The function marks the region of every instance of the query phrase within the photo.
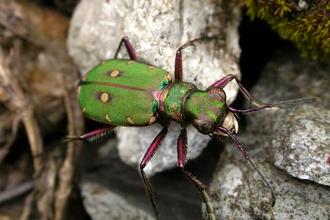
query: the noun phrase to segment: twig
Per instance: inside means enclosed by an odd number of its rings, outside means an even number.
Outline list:
[[[33,155],[33,159],[35,174],[40,173],[42,166],[42,162],[41,157],[36,157],[42,150],[42,139],[41,139],[39,126],[34,116],[33,108],[30,103],[32,103],[29,98],[24,92],[17,80],[8,67],[14,53],[19,53],[18,49],[14,50],[11,50],[9,57],[5,60],[2,53],[1,46],[0,48],[0,100],[6,107],[10,111],[15,113],[16,115],[12,123],[13,125],[12,129],[13,133],[10,139],[1,153],[2,153],[1,157],[4,158],[16,137],[18,123],[22,121],[24,125],[30,145],[31,151]],[[21,219],[27,219],[29,215],[31,208],[32,202],[36,195],[37,190],[35,189],[28,197],[26,200],[24,210],[21,216]],[[20,62],[17,59],[16,62]]]
[[[35,185],[37,180],[33,179],[32,180],[25,182],[11,189],[0,193],[0,204],[12,199],[25,193],[32,189]]]
[[[36,44],[35,43],[30,37],[29,37],[24,33],[22,33],[22,31],[15,28],[10,25],[11,24],[5,23],[8,21],[2,21],[4,20],[0,19],[0,25],[4,26],[6,29],[10,30],[10,31],[23,39],[24,39],[30,43]]]
[[[77,146],[73,145],[78,143],[71,142],[70,141],[67,145],[67,152],[66,157],[61,168],[60,168],[58,176],[59,180],[59,185],[57,190],[55,194],[55,220],[61,220],[65,218],[66,210],[68,205],[68,201],[71,194],[72,188],[72,180],[74,176],[75,172],[75,165],[81,149],[81,143]],[[77,117],[74,110],[77,103],[71,104],[70,94],[66,91],[64,96],[64,100],[68,119],[68,135],[76,135],[75,131],[76,125],[75,120]],[[82,120],[80,113],[77,120]]]
[[[14,142],[16,138],[18,126],[19,122],[22,120],[23,114],[24,113],[20,113],[13,119],[12,126],[12,132],[10,137],[6,145],[1,148],[0,151],[0,164],[1,166],[2,162],[8,153],[10,148]]]
[[[28,196],[25,200],[25,202],[23,210],[20,216],[20,220],[24,220],[28,219],[29,216],[31,212],[31,205],[35,198],[37,190],[36,187],[34,189]]]
[[[7,60],[4,60],[1,48],[0,49],[0,88],[1,86],[0,93],[2,90],[3,94],[0,94],[0,99],[10,111],[17,113],[22,115],[17,118],[21,118],[25,127],[27,134],[31,150],[34,156],[38,155],[42,150],[42,139],[41,139],[39,127],[34,116],[32,107],[29,103],[29,99],[24,93],[16,78],[15,79],[13,75],[8,67],[11,59],[14,53],[18,53],[20,52],[11,50],[10,55]],[[41,161],[39,157],[34,157],[34,166],[35,170],[40,169]]]

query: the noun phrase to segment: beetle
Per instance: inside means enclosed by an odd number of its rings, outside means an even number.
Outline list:
[[[127,36],[123,37],[120,42],[114,58],[103,62],[93,68],[80,79],[77,88],[78,100],[83,113],[88,118],[109,125],[108,127],[102,128],[77,137],[71,137],[70,140],[83,140],[92,141],[111,132],[117,126],[148,126],[155,123],[161,124],[163,128],[151,143],[140,163],[140,173],[148,196],[152,204],[157,219],[159,218],[159,214],[154,197],[154,192],[144,170],[146,166],[160,146],[167,133],[171,121],[179,123],[182,128],[177,141],[177,155],[178,159],[177,166],[181,171],[195,186],[200,193],[206,206],[208,219],[215,219],[215,215],[204,185],[195,177],[185,170],[185,165],[187,161],[187,126],[192,125],[201,133],[207,135],[214,135],[222,139],[231,138],[245,157],[256,170],[266,185],[270,189],[273,201],[275,204],[275,195],[267,181],[245,151],[235,136],[238,132],[238,123],[236,113],[248,113],[276,106],[309,102],[315,98],[307,98],[287,101],[270,104],[264,104],[254,98],[243,86],[238,78],[233,75],[228,75],[214,83],[205,90],[200,90],[193,84],[182,80],[182,50],[205,38],[198,38],[187,43],[177,49],[175,60],[174,83],[169,72],[153,65],[137,61],[136,54]],[[249,101],[257,107],[243,110],[236,109],[226,104],[226,94],[223,89],[232,80],[236,81],[240,90]],[[118,53],[124,43],[130,59],[117,59]]]

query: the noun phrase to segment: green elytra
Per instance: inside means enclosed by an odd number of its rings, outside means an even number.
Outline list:
[[[195,39],[181,46],[176,52],[175,65],[175,82],[172,82],[171,76],[166,70],[141,62],[136,61],[136,56],[133,48],[128,38],[123,36],[118,48],[114,59],[105,61],[93,68],[80,80],[77,90],[78,100],[85,116],[93,120],[108,124],[109,127],[99,129],[77,137],[69,138],[71,140],[85,140],[92,141],[106,134],[118,126],[147,126],[157,122],[161,124],[163,128],[150,145],[140,163],[140,171],[145,188],[153,207],[157,220],[159,215],[151,185],[144,171],[145,167],[160,146],[167,133],[171,121],[179,122],[182,127],[177,143],[178,166],[182,173],[193,183],[200,193],[206,207],[207,219],[212,220],[216,218],[204,185],[195,177],[184,169],[187,160],[187,134],[186,127],[191,123],[200,133],[217,135],[221,139],[231,138],[248,161],[258,173],[271,193],[273,206],[275,202],[275,195],[269,184],[245,151],[235,136],[238,131],[238,124],[235,114],[240,113],[248,113],[275,106],[311,102],[316,98],[306,98],[269,104],[264,104],[253,98],[235,75],[229,75],[219,80],[205,90],[200,90],[191,83],[182,81],[182,50],[197,41],[205,39],[203,38]],[[226,105],[226,95],[223,89],[231,80],[235,80],[244,96],[257,107],[244,110],[239,110]],[[122,44],[125,45],[131,60],[116,59]]]
[[[156,107],[158,103],[157,94],[164,89],[167,85],[171,83],[171,75],[166,71],[147,64],[130,60],[107,60],[94,68],[83,77],[78,88],[78,99],[85,115],[89,118],[103,123],[124,126],[144,126],[152,124],[156,121],[157,114]]]

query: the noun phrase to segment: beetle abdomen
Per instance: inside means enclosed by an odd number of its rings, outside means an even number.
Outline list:
[[[108,60],[95,67],[84,76],[80,82],[78,88],[78,99],[84,114],[89,118],[104,123],[125,126],[143,126],[153,124],[157,118],[157,106],[159,102],[158,98],[159,94],[171,81],[171,75],[166,71],[160,68],[143,63],[130,60]]]

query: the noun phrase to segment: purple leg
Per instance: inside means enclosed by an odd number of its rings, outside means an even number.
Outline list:
[[[189,46],[194,46],[194,43],[199,41],[208,40],[222,39],[223,38],[209,37],[200,37],[202,38],[197,38],[190,41],[183,45],[179,48],[178,48],[176,52],[175,65],[175,82],[180,82],[183,80],[182,71],[182,50]]]
[[[270,191],[272,198],[272,206],[274,206],[276,201],[275,194],[270,185],[264,176],[251,159],[245,151],[242,146],[234,135],[225,128],[219,126],[217,130],[222,132],[223,133],[227,134],[235,143],[240,151],[241,151],[246,159],[257,172],[263,181],[264,183]]]
[[[177,165],[183,174],[194,184],[197,189],[201,194],[204,203],[205,203],[207,211],[208,219],[209,220],[214,220],[215,218],[213,208],[210,202],[209,196],[207,194],[205,190],[205,186],[195,177],[184,169],[184,165],[186,164],[187,160],[187,135],[186,128],[183,128],[178,138],[177,145],[177,152],[178,160]]]
[[[232,138],[232,139],[236,144],[239,149],[243,154],[246,159],[249,160],[250,158],[241,145],[234,135],[225,128],[220,126],[219,126],[217,130],[221,131],[223,133],[227,134],[228,136]]]
[[[179,48],[176,52],[175,63],[175,82],[181,82],[183,80],[182,67],[182,54],[181,49],[183,48]]]
[[[128,53],[131,60],[136,60],[136,56],[134,50],[134,49],[131,44],[128,37],[124,36],[126,37],[123,37],[119,45],[115,54],[114,59],[117,59],[117,57],[123,43],[124,43]]]
[[[147,194],[150,199],[151,202],[157,219],[159,218],[159,214],[157,206],[154,198],[154,194],[150,182],[147,177],[144,171],[144,169],[147,164],[151,159],[155,153],[158,149],[160,145],[164,139],[168,131],[168,125],[161,130],[161,131],[156,137],[153,141],[149,147],[142,160],[140,164],[140,170],[143,181]]]
[[[87,140],[88,142],[92,142],[107,135],[108,134],[116,127],[115,125],[111,125],[108,127],[102,128],[76,137],[67,137],[67,140],[66,138],[65,142],[73,140]]]
[[[205,39],[203,38],[198,38],[188,42],[179,48],[178,48],[176,52],[175,65],[175,82],[181,82],[183,80],[182,67],[182,50],[189,46],[193,46],[194,44],[194,42],[199,41]]]
[[[260,107],[265,105],[261,102],[252,97],[252,96],[243,86],[240,81],[237,77],[231,74],[230,74],[211,85],[209,88],[212,87],[220,88],[223,89],[228,83],[234,79],[236,79],[235,80],[244,96],[245,96],[245,98],[249,100],[257,106]]]

